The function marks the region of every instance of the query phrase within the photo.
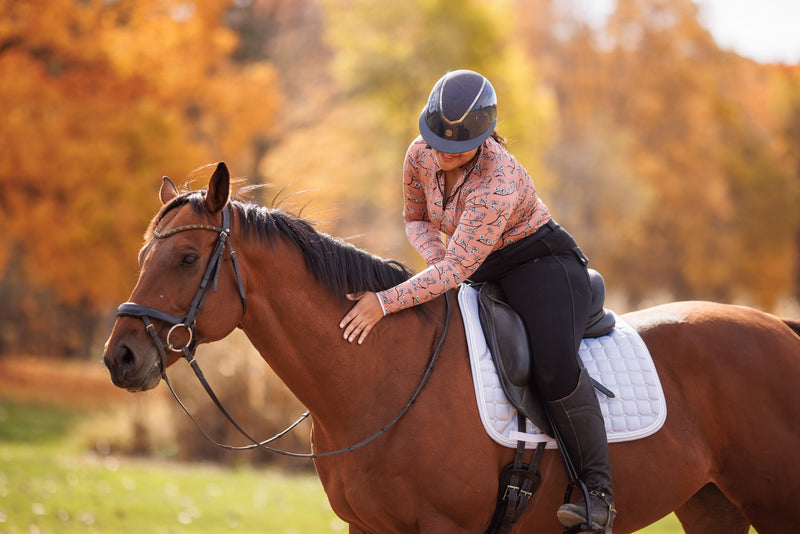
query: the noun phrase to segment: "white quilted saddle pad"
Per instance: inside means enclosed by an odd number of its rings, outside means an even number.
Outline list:
[[[589,374],[610,389],[616,396],[612,399],[598,392],[599,403],[604,418],[609,442],[629,441],[649,436],[662,427],[666,419],[666,401],[654,364],[647,348],[638,333],[616,315],[616,327],[611,334],[598,338],[589,338],[582,341],[579,354]],[[547,448],[555,448],[555,442],[528,421],[524,433],[519,430],[517,422],[517,411],[509,402],[502,389],[496,369],[483,334],[478,315],[477,291],[464,283],[460,289],[458,297],[466,332],[475,391],[481,419],[489,436],[497,442],[508,447],[516,447],[518,440],[525,441],[528,449],[543,441],[548,442]]]

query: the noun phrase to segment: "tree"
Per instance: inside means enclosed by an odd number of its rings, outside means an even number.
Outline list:
[[[771,126],[774,142],[786,175],[791,181],[794,194],[789,197],[790,204],[788,213],[780,214],[776,210],[772,212],[775,217],[782,216],[794,223],[794,236],[791,256],[784,266],[790,271],[789,265],[794,265],[794,300],[800,300],[800,224],[797,207],[800,185],[800,64],[792,66],[775,65],[771,67],[770,86],[773,90],[768,93],[768,97],[764,99],[763,92],[750,92],[753,98],[750,102],[762,109],[766,107],[772,112],[769,119],[765,122]]]
[[[625,287],[633,306],[653,292],[667,290],[673,298],[707,298],[727,301],[745,295],[768,309],[790,285],[786,261],[796,217],[789,215],[775,222],[774,213],[789,214],[798,195],[773,141],[776,132],[770,125],[771,110],[759,109],[755,96],[771,86],[761,78],[766,68],[720,50],[707,30],[698,23],[698,5],[689,0],[619,0],[607,24],[597,27],[581,21],[549,0],[533,0],[525,3],[542,15],[527,42],[557,96],[560,136],[548,160],[562,185],[555,203],[576,223],[575,232],[592,237],[586,248],[599,244],[597,257],[612,286]],[[597,196],[589,201],[581,191]],[[622,192],[625,203],[614,199]],[[762,236],[755,244],[754,233]]]
[[[237,44],[236,35],[222,25],[227,3],[142,0],[95,1],[54,0],[46,3],[0,0],[5,21],[0,30],[0,135],[5,148],[0,155],[0,224],[4,230],[0,285],[21,279],[9,271],[18,270],[30,293],[44,294],[91,315],[126,297],[135,273],[135,259],[142,231],[157,206],[155,191],[162,173],[182,178],[193,168],[209,161],[227,159],[235,167],[248,168],[254,144],[267,134],[279,99],[274,72],[266,63],[236,64],[229,59]],[[47,315],[45,308],[23,313],[17,322]],[[13,318],[14,304],[5,308]]]

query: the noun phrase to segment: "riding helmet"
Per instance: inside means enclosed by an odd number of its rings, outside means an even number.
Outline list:
[[[426,106],[421,113],[419,121],[419,130],[426,143],[439,152],[448,153],[461,153],[470,151],[480,146],[493,132],[497,122],[497,101],[495,91],[489,80],[480,74],[469,70],[456,70],[448,73],[438,80],[431,92]]]

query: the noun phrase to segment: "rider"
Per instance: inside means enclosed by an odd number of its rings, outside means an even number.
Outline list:
[[[420,135],[409,145],[404,164],[404,219],[408,239],[427,262],[428,267],[405,282],[378,293],[367,292],[349,297],[357,302],[340,323],[345,339],[361,343],[382,316],[431,300],[467,280],[480,281],[494,280],[501,287],[509,304],[523,317],[532,351],[532,377],[547,406],[548,412],[579,478],[588,486],[593,522],[609,531],[615,513],[607,439],[604,423],[590,379],[579,363],[578,348],[588,319],[591,295],[586,258],[570,235],[551,219],[549,210],[537,194],[529,174],[507,149],[505,141],[496,131],[496,94],[490,82],[482,75],[465,69],[447,73],[437,81],[419,118]],[[568,528],[587,522],[583,496],[577,504],[562,504],[557,517]],[[445,245],[442,232],[449,237]]]

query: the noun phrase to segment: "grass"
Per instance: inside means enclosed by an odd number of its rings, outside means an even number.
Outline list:
[[[81,418],[78,413],[68,410],[0,401],[0,534],[31,533],[211,533],[218,532],[275,533],[346,532],[346,527],[331,511],[318,480],[313,473],[287,475],[272,469],[228,469],[214,466],[117,458],[82,452],[69,438],[68,429]]]
[[[344,525],[331,513],[317,480],[310,475],[288,477],[274,472],[240,471],[225,471],[209,467],[178,468],[168,465],[127,463],[123,465],[110,457],[101,462],[88,462],[81,459],[59,462],[13,448],[9,456],[5,450],[0,462],[4,470],[2,493],[7,493],[0,513],[5,517],[0,529],[5,532],[111,533],[158,532],[166,533],[215,532],[242,532],[291,533],[346,531]]]
[[[34,404],[22,404],[0,399],[0,534],[145,533],[159,534],[208,533],[324,533],[347,532],[347,527],[331,511],[319,481],[313,473],[286,474],[275,469],[225,468],[202,464],[181,464],[173,462],[123,458],[88,453],[70,437],[70,430],[85,416],[85,412]],[[675,516],[670,516],[640,532],[644,534],[676,534],[682,532]]]

